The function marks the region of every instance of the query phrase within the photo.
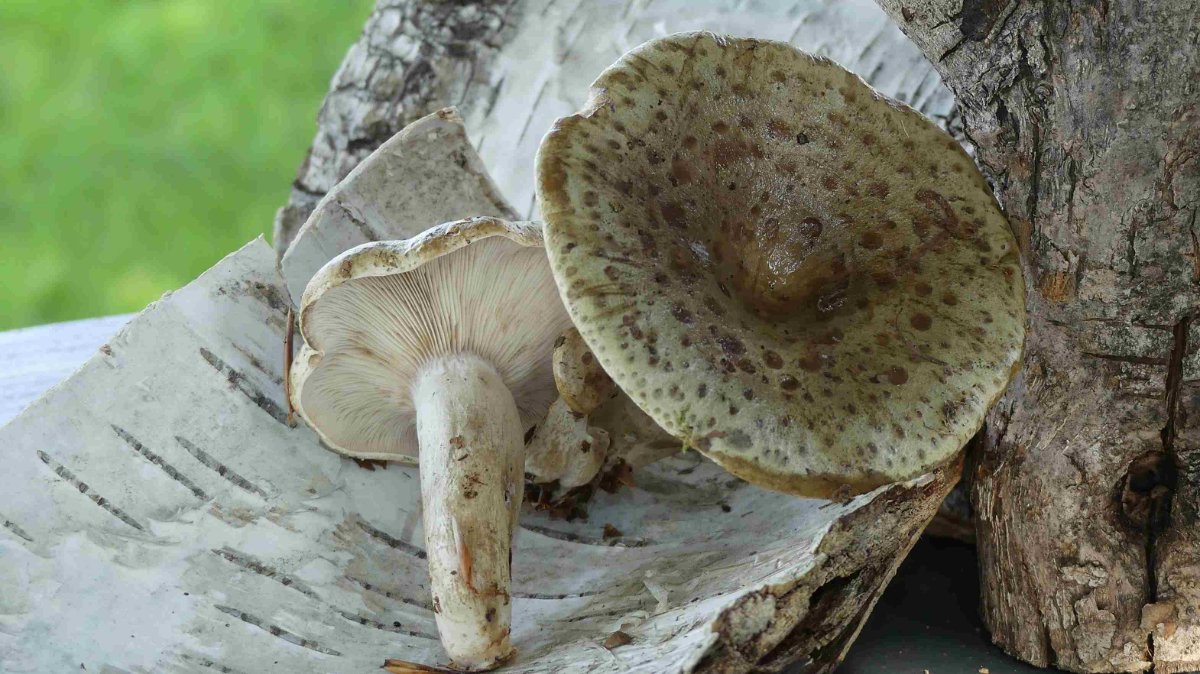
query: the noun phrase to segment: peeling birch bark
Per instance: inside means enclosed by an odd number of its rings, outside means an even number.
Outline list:
[[[954,103],[934,69],[871,0],[798,0],[752,3],[707,0],[479,0],[449,4],[427,0],[379,0],[359,39],[348,51],[319,114],[316,138],[294,181],[291,197],[276,218],[275,246],[282,255],[317,202],[368,154],[406,125],[447,105],[459,107],[482,161],[520,217],[534,219],[533,160],[542,135],[557,117],[573,113],[586,100],[587,84],[627,50],[657,35],[698,29],[787,41],[812,53],[828,56],[864,77],[874,87],[945,124]]]
[[[1200,40],[1200,5],[1188,0],[1029,3],[968,0],[879,0],[938,68],[962,106],[965,127],[1017,233],[1025,261],[1031,323],[1024,374],[992,413],[971,476],[983,581],[984,616],[997,644],[1031,663],[1082,672],[1154,671],[1161,674],[1200,669],[1200,447],[1197,309],[1200,305],[1200,252],[1196,228],[1200,202]]]
[[[222,671],[245,672],[375,671],[387,657],[445,665],[435,628],[420,526],[420,478],[414,468],[397,465],[369,472],[321,446],[308,428],[287,426],[282,371],[287,295],[270,247],[257,240],[134,318],[76,373],[0,429],[7,464],[0,483],[0,612],[6,616],[0,667],[3,671],[134,670],[170,672]],[[643,467],[636,487],[594,497],[588,521],[565,522],[527,509],[518,532],[513,565],[514,672],[721,672],[778,671],[792,661],[808,662],[809,672],[830,672],[845,652],[885,584],[958,474],[956,468],[871,492],[844,504],[793,498],[751,487],[690,452]],[[633,640],[610,651],[601,645],[618,628]],[[605,539],[603,524],[613,525],[623,535]]]
[[[452,108],[444,108],[417,120],[389,139],[321,199],[282,258],[280,265],[293,300],[298,303],[310,278],[330,259],[353,247],[370,241],[408,239],[438,224],[475,216],[516,217],[513,211],[499,194],[468,140],[461,116]]]

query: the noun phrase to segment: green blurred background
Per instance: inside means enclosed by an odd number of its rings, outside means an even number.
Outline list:
[[[180,287],[235,248],[261,233],[269,235],[275,210],[286,201],[289,184],[315,132],[315,116],[331,77],[371,10],[372,0],[0,0],[0,329],[137,310],[166,291]]]

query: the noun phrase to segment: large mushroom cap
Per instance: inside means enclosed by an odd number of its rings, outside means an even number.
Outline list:
[[[538,188],[551,264],[572,319],[608,373],[656,422],[743,478],[781,491],[823,496],[847,484],[856,492],[921,473],[950,459],[976,430],[1018,363],[1024,336],[1023,288],[1014,239],[985,182],[958,144],[917,112],[881,96],[851,72],[782,43],[690,32],[652,41],[627,54],[599,77],[584,111],[559,120],[544,140],[538,158]]]
[[[473,353],[493,364],[512,393],[526,427],[541,419],[557,396],[549,357],[558,335],[571,324],[559,299],[542,244],[541,233],[536,224],[483,217],[443,224],[405,241],[363,243],[329,262],[309,282],[303,298],[299,327],[307,343],[294,364],[291,396],[297,409],[328,445],[347,455],[364,458],[414,461],[418,455],[414,408],[410,392],[413,380],[424,365],[442,354]]]

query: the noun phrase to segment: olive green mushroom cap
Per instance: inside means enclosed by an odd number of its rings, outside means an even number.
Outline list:
[[[526,428],[540,421],[557,396],[550,357],[557,337],[571,325],[554,285],[538,224],[480,217],[442,224],[408,240],[371,242],[351,249],[328,262],[307,284],[301,307],[300,329],[306,343],[293,363],[290,395],[294,406],[331,449],[354,457],[415,462],[419,455],[411,387],[423,367],[439,357],[472,352],[494,366],[511,392]]]
[[[916,111],[885,98],[840,66],[778,42],[687,32],[648,42],[624,56],[596,80],[584,111],[558,120],[538,150],[538,189],[551,265],[570,316],[606,372],[662,427],[748,481],[786,492],[819,497],[847,487],[856,492],[917,475],[952,459],[973,434],[1019,364],[1024,338],[1024,292],[1015,241],[984,179],[955,141]]]

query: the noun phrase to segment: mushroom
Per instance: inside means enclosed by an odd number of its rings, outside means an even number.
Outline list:
[[[587,484],[603,467],[610,442],[609,434],[604,429],[588,426],[587,416],[572,411],[560,397],[551,406],[544,421],[538,426],[526,448],[525,471],[535,483],[543,484],[557,481],[562,488],[568,489]]]
[[[921,474],[951,461],[976,430],[1018,366],[1024,338],[1024,297],[1016,243],[984,179],[955,141],[914,110],[878,94],[852,72],[779,42],[689,32],[654,40],[633,50],[600,75],[582,112],[558,120],[538,150],[538,189],[550,262],[571,318],[605,370],[660,426],[740,477],[770,489],[808,496],[856,493]]]
[[[510,625],[511,543],[523,494],[523,430],[542,417],[554,396],[550,355],[553,342],[569,323],[556,291],[536,224],[482,217],[443,224],[405,241],[368,243],[349,250],[325,265],[305,288],[299,327],[306,344],[294,363],[292,398],[296,409],[331,449],[355,458],[419,461],[425,537],[434,608],[441,641],[456,666],[469,671],[494,668],[511,656]]]
[[[589,415],[612,396],[615,386],[612,380],[599,364],[576,328],[572,327],[563,333],[555,343],[552,362],[556,387],[565,403],[571,410],[580,414]]]
[[[538,484],[558,481],[560,486],[567,489],[588,484],[604,465],[610,440],[605,429],[588,426],[588,416],[611,396],[614,384],[595,359],[576,329],[570,328],[556,340],[552,361],[555,383],[560,396],[552,405],[544,422],[538,427],[526,448],[526,471]]]

